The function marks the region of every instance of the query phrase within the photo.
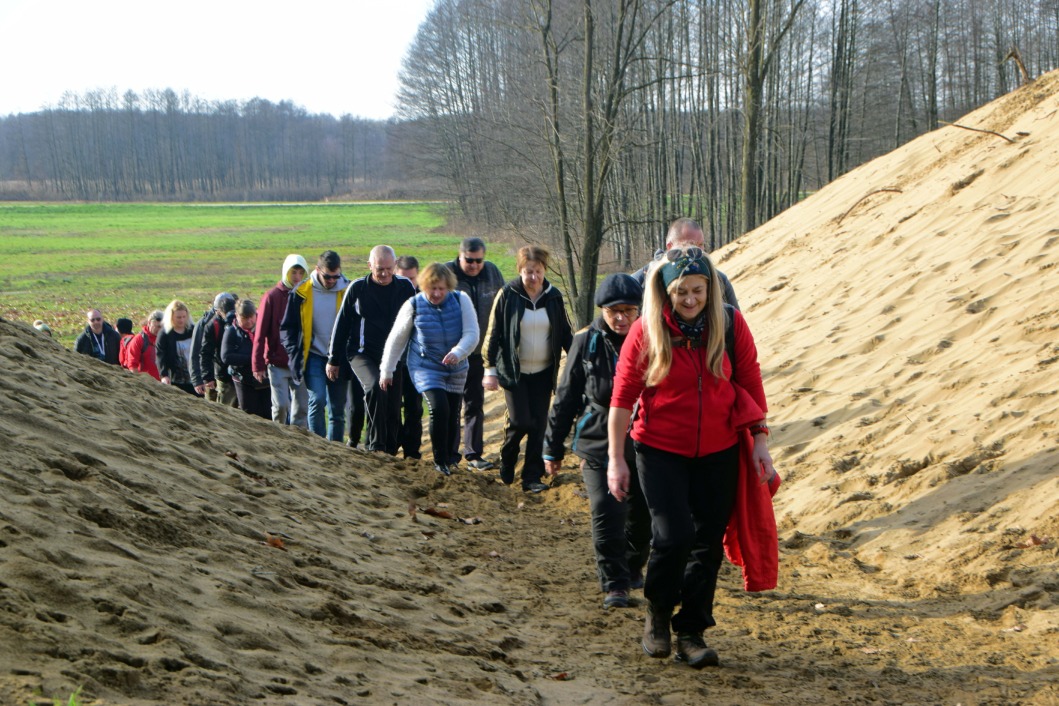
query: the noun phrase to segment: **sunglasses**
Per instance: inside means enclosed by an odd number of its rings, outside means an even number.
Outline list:
[[[90,317],[89,322],[98,322],[102,321],[102,318],[97,317],[95,318],[91,318]]]
[[[343,275],[339,274],[333,275],[321,273],[321,278],[328,281],[336,281]]]
[[[484,258],[471,258],[464,256],[463,259],[465,263],[472,264],[480,264],[484,262]]]
[[[697,260],[703,258],[705,253],[702,249],[696,246],[691,246],[684,248],[675,248],[665,252],[666,259],[670,262],[676,262],[684,258],[691,260]]]

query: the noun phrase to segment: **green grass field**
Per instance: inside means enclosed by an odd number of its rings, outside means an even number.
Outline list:
[[[47,321],[58,338],[68,347],[85,325],[84,313],[88,308],[99,307],[109,323],[124,315],[138,324],[150,310],[162,308],[175,297],[186,302],[196,319],[219,291],[232,291],[255,300],[278,281],[281,263],[288,253],[301,253],[312,268],[321,251],[332,248],[342,256],[344,273],[352,279],[367,273],[367,253],[376,244],[389,244],[401,255],[415,255],[422,265],[454,259],[463,234],[446,231],[443,204],[413,203],[274,204],[266,205],[140,204],[18,204],[0,204],[0,317],[30,323],[39,318]],[[492,245],[488,255],[507,276],[514,276],[514,256],[505,245]]]

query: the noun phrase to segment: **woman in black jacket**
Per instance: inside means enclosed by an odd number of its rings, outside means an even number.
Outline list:
[[[590,503],[592,519],[592,535],[598,574],[606,608],[622,608],[629,606],[628,591],[643,586],[642,570],[648,554],[651,535],[650,515],[637,481],[631,482],[629,502],[619,502],[609,494],[607,482],[608,448],[608,419],[614,375],[622,343],[639,314],[643,288],[631,275],[613,273],[603,281],[596,293],[595,302],[602,314],[574,336],[549,417],[544,454],[546,469],[551,476],[558,473],[565,451],[564,442],[573,427],[572,451],[582,459],[581,468]],[[628,462],[636,461],[632,443],[628,438],[625,453]]]
[[[548,487],[541,482],[545,471],[542,453],[550,397],[555,387],[562,350],[569,350],[572,334],[562,295],[544,279],[550,255],[544,247],[523,246],[518,252],[516,261],[519,277],[506,284],[495,297],[483,348],[485,371],[483,386],[487,391],[504,387],[507,406],[505,438],[501,451],[500,478],[506,484],[514,483],[514,472],[522,439],[528,436],[522,474],[522,489],[529,492],[541,492]]]
[[[253,345],[258,312],[254,303],[251,299],[243,299],[237,304],[234,322],[225,329],[221,345],[221,362],[227,366],[234,382],[239,408],[251,414],[255,414],[266,419],[271,419],[271,388],[267,377],[259,382],[254,376],[251,368]]]
[[[180,300],[172,300],[164,311],[163,327],[156,339],[156,359],[160,380],[164,384],[177,387],[191,394],[198,396],[192,383],[190,359],[193,340],[194,326],[191,322],[188,306]]]

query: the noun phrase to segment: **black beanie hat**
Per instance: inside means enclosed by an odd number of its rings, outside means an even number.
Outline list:
[[[633,305],[639,307],[642,301],[643,291],[642,286],[630,275],[622,273],[608,275],[602,282],[596,292],[595,299],[595,304],[600,307],[621,304]]]
[[[116,321],[116,327],[118,332],[124,334],[131,334],[132,332],[133,323],[131,319],[127,318],[118,318]]]

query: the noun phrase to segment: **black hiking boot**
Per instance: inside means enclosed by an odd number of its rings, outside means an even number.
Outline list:
[[[672,611],[659,609],[649,603],[646,616],[642,645],[643,649],[648,656],[658,658],[667,657],[671,651],[671,645],[670,622]]]
[[[679,633],[677,637],[675,660],[687,663],[691,668],[700,669],[705,666],[719,666],[719,654],[713,649],[707,646],[701,633]]]

